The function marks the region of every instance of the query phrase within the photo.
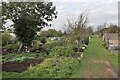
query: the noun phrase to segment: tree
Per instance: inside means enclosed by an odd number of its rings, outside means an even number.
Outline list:
[[[48,35],[47,31],[41,31],[39,34],[39,36],[43,37],[47,37]]]
[[[58,37],[59,35],[58,36],[58,31],[57,31],[54,29],[50,29],[46,32],[48,32],[48,37]]]
[[[18,36],[19,41],[21,41],[23,43],[23,45],[30,45],[36,34],[36,29],[37,29],[35,25],[32,25],[32,24],[35,24],[27,16],[23,16],[18,20],[18,22],[15,24],[16,28],[15,28],[15,33]],[[27,23],[27,22],[30,22],[30,23]],[[32,26],[31,25],[32,25]]]
[[[67,33],[68,32],[64,31],[63,35],[67,35]]]
[[[62,32],[61,31],[57,31],[54,29],[50,29],[47,31],[41,31],[39,35],[42,37],[58,37],[62,36]]]
[[[8,32],[4,32],[3,34],[2,32],[2,44],[3,46],[8,44],[10,42],[11,38],[10,34]]]
[[[103,36],[105,31],[107,31],[108,27],[107,29],[108,24],[106,23],[102,24],[104,25],[100,25],[97,27],[97,31],[95,33],[99,35],[101,38]]]
[[[87,28],[86,31],[89,35],[92,35],[93,34],[93,30],[91,26]]]
[[[72,21],[68,20],[68,25],[67,23],[68,29],[69,32],[68,32],[70,36],[68,40],[70,40],[72,42],[77,42],[78,52],[80,49],[80,42],[81,44],[84,40],[84,38],[85,40],[87,36],[88,37],[86,30],[86,28],[88,20],[87,15],[86,17],[83,13],[81,14],[80,15],[77,21],[70,22]]]
[[[70,34],[72,37],[71,36],[72,40],[71,41],[75,41],[76,39],[80,39],[78,40],[82,41],[82,39],[86,38],[86,29],[85,31],[87,24],[88,20],[87,16],[85,16],[82,12],[82,15],[81,13],[78,19],[78,20],[71,22],[69,19],[68,22],[67,27],[68,25],[68,31],[70,31],[66,33],[70,33]],[[75,40],[73,40],[73,39],[74,39]]]
[[[109,24],[109,25],[105,23],[104,25],[101,25],[97,27],[98,31],[96,33],[100,35],[101,38],[104,34],[104,33],[108,32],[109,33],[119,33],[120,28],[116,25],[114,24]],[[108,27],[107,28],[107,26],[108,26]]]
[[[117,25],[111,24],[110,25],[108,28],[108,32],[111,33],[118,33],[118,29]]]
[[[63,34],[61,30],[58,31],[58,36],[62,36]]]
[[[51,2],[11,2],[7,3],[3,2],[2,5],[3,6],[2,15],[3,16],[5,17],[2,17],[2,21],[6,20],[7,19],[11,19],[14,23],[15,33],[18,38],[18,40],[22,42],[23,45],[30,45],[35,36],[37,31],[39,31],[44,27],[49,25],[48,22],[48,21],[52,21],[55,18],[57,18],[56,14],[57,16],[56,7],[52,5],[54,4]]]

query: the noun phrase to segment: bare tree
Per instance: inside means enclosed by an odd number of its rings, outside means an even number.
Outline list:
[[[64,25],[68,27],[68,29],[67,30],[70,36],[70,39],[73,39],[70,41],[74,41],[77,40],[78,41],[77,46],[78,46],[78,50],[79,50],[80,44],[82,41],[83,40],[84,40],[87,35],[86,34],[86,29],[85,31],[88,21],[88,17],[83,14],[85,13],[80,14],[80,15],[76,21],[72,21],[68,19],[67,18],[67,22],[68,20],[67,25]]]

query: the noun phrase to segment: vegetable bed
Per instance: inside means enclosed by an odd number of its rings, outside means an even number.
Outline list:
[[[30,59],[32,60],[28,60],[21,62],[7,62],[2,64],[2,71],[11,72],[22,72],[26,70],[26,69],[30,67],[30,65],[34,66],[41,63],[43,60],[44,59]]]

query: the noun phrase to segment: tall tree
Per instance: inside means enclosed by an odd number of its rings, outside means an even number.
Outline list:
[[[21,41],[23,45],[30,45],[35,36],[37,31],[39,31],[44,27],[49,25],[48,22],[48,21],[52,21],[55,18],[57,18],[57,14],[56,7],[52,5],[54,4],[51,2],[11,2],[7,3],[3,2],[2,5],[2,16],[3,16],[2,18],[3,22],[7,19],[11,19],[14,23],[15,33],[19,40],[20,41]]]
[[[77,40],[76,39],[80,38],[78,39],[81,40],[85,38],[86,36],[86,29],[85,31],[87,24],[88,20],[87,16],[83,15],[85,14],[84,13],[80,14],[80,15],[77,21],[70,22],[72,21],[68,20],[68,24],[67,24],[69,31],[68,29],[69,32],[67,33],[71,33],[72,37],[72,39],[73,39]],[[73,40],[71,40],[73,41],[75,41]],[[74,37],[75,38],[73,38],[73,37]]]
[[[69,31],[70,36],[68,37],[69,39],[68,40],[70,40],[72,42],[74,41],[74,42],[77,42],[77,46],[78,46],[78,51],[80,50],[80,43],[82,43],[84,39],[89,36],[86,34],[86,30],[85,30],[88,22],[88,19],[86,15],[84,15],[84,13],[80,14],[80,15],[77,21],[74,22],[74,21],[72,22],[70,20],[68,20],[68,24],[67,25],[69,30],[68,31]],[[76,41],[75,41],[76,40]]]
[[[111,33],[118,33],[118,29],[117,25],[113,24],[110,24],[109,28],[108,26],[108,32]]]

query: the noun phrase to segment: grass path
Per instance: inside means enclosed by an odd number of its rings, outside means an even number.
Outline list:
[[[82,59],[81,62],[82,66],[81,64],[80,68],[77,73],[72,76],[72,78],[116,78],[118,77],[117,73],[118,69],[117,70],[118,66],[117,68],[118,64],[118,55],[110,53],[108,50],[103,47],[101,47],[102,42],[101,39],[96,36],[92,36],[94,37],[91,39],[88,47],[85,51]]]

